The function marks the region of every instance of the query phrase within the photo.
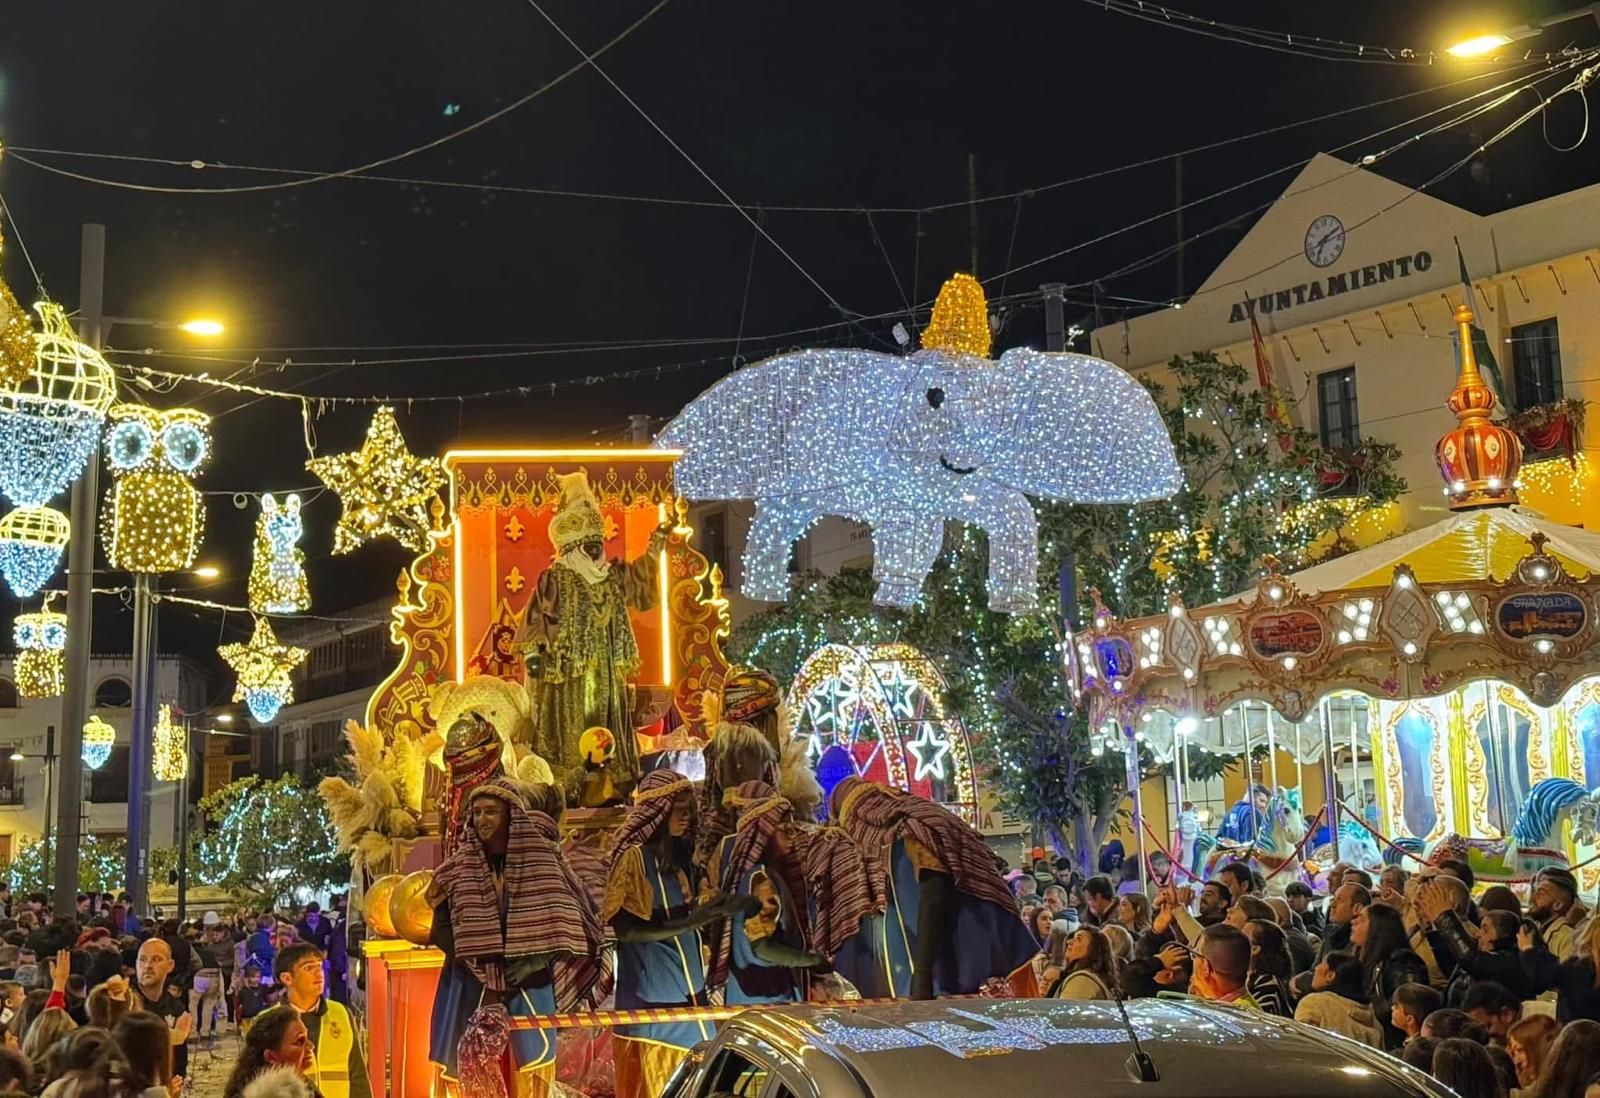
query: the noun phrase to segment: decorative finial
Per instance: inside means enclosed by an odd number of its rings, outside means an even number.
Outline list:
[[[926,350],[939,350],[987,359],[992,345],[986,299],[981,285],[972,275],[957,273],[945,282],[937,296],[930,321],[921,336],[921,347]]]
[[[1479,372],[1473,349],[1473,311],[1464,303],[1455,310],[1460,360],[1458,378],[1446,404],[1458,421],[1457,426],[1440,438],[1436,446],[1436,460],[1445,484],[1444,491],[1452,510],[1468,510],[1488,506],[1501,506],[1517,503],[1516,486],[1523,455],[1521,441],[1513,431],[1491,421],[1490,416],[1497,402],[1495,394]]]

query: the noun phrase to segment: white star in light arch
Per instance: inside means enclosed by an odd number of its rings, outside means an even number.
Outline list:
[[[917,761],[912,780],[922,780],[930,776],[942,781],[946,777],[944,759],[950,749],[949,738],[938,736],[933,722],[924,722],[916,740],[907,743],[906,748]]]

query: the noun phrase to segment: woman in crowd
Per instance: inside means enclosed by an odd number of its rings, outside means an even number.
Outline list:
[[[1141,936],[1151,930],[1152,922],[1152,912],[1149,898],[1141,892],[1123,894],[1119,899],[1115,911],[1115,922],[1130,933],[1135,941]]]
[[[1356,950],[1363,972],[1363,986],[1375,1017],[1385,1032],[1385,1048],[1397,1049],[1404,1043],[1404,1036],[1392,1023],[1392,998],[1396,988],[1406,982],[1428,983],[1427,967],[1421,958],[1409,948],[1410,937],[1399,912],[1387,904],[1375,903],[1355,912],[1351,922],[1351,947]]]
[[[1251,918],[1242,929],[1251,942],[1250,966],[1246,986],[1248,994],[1264,1012],[1281,1017],[1292,1017],[1291,996],[1288,984],[1293,974],[1292,963],[1285,934],[1275,922]]]
[[[1128,929],[1117,923],[1112,923],[1100,928],[1107,938],[1118,964],[1119,975],[1123,965],[1132,960],[1135,952],[1135,939]]]
[[[1554,1018],[1546,1014],[1530,1014],[1512,1025],[1507,1036],[1507,1051],[1515,1068],[1518,1087],[1524,1090],[1531,1088],[1539,1075],[1560,1027]]]
[[[67,1077],[79,1072],[90,1073],[108,1071],[108,1060],[116,1055],[116,1045],[110,1033],[98,1027],[89,1026],[80,1028],[57,1043],[46,1055],[44,1075],[34,1075],[36,1083],[44,1083],[42,1098],[56,1098],[74,1089],[73,1080]]]
[[[1301,999],[1293,1015],[1296,1021],[1320,1027],[1381,1049],[1385,1046],[1385,1037],[1365,990],[1362,964],[1354,955],[1346,952],[1334,952],[1323,960],[1313,972],[1312,991]]]
[[[85,1002],[90,1025],[104,1029],[110,1030],[122,1016],[129,1012],[128,983],[123,977],[118,976],[91,990]]]
[[[182,1088],[182,1079],[173,1075],[172,1066],[173,1060],[168,1023],[161,1016],[145,1011],[133,1011],[118,1020],[111,1034],[121,1058],[120,1076],[125,1094],[146,1098],[175,1098]]]
[[[1587,940],[1588,950],[1582,955],[1560,960],[1547,948],[1530,924],[1524,924],[1517,932],[1517,947],[1527,981],[1526,988],[1532,995],[1555,988],[1557,995],[1557,1020],[1564,1025],[1576,1019],[1600,1020],[1600,933],[1589,933]]]
[[[223,1098],[242,1098],[246,1087],[261,1074],[275,1068],[287,1067],[302,1075],[309,1072],[313,1065],[313,1052],[306,1027],[293,1007],[283,1005],[269,1009],[257,1017],[246,1035],[233,1070],[224,1088]]]
[[[1450,1088],[1460,1098],[1504,1098],[1497,1073],[1484,1046],[1464,1038],[1452,1038],[1440,1041],[1434,1052],[1431,1067],[1433,1077]]]
[[[1099,928],[1081,927],[1066,940],[1062,974],[1056,985],[1049,993],[1052,998],[1083,1000],[1116,998],[1119,985],[1116,959],[1106,935]]]
[[[77,1029],[77,1024],[64,1009],[53,1007],[44,1010],[34,1019],[21,1043],[20,1050],[33,1066],[36,1080],[44,1075],[46,1058],[56,1044]]]
[[[1551,1046],[1535,1084],[1523,1092],[1526,1098],[1576,1098],[1584,1093],[1587,1083],[1600,1069],[1600,1023],[1587,1019],[1578,1019],[1565,1025]]]
[[[1042,906],[1032,908],[1032,914],[1026,919],[1030,928],[1042,949],[1048,944],[1054,921],[1054,915],[1049,909]]]

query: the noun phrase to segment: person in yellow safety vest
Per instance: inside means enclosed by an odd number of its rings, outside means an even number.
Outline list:
[[[370,1081],[353,1022],[345,1006],[325,997],[325,954],[311,943],[296,943],[279,950],[274,961],[274,977],[285,989],[285,1001],[298,1011],[307,1028],[314,1051],[315,1069],[313,1079],[322,1098],[372,1098]]]

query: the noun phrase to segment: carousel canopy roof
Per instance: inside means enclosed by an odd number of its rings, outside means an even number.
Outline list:
[[[1529,550],[1529,537],[1536,532],[1546,536],[1545,552],[1559,561],[1573,579],[1582,579],[1600,572],[1600,533],[1554,524],[1520,508],[1501,507],[1454,513],[1442,521],[1287,576],[1306,596],[1339,590],[1388,586],[1397,564],[1407,563],[1419,582],[1429,584],[1508,579]],[[1213,604],[1220,608],[1254,598],[1258,588],[1253,588]]]

